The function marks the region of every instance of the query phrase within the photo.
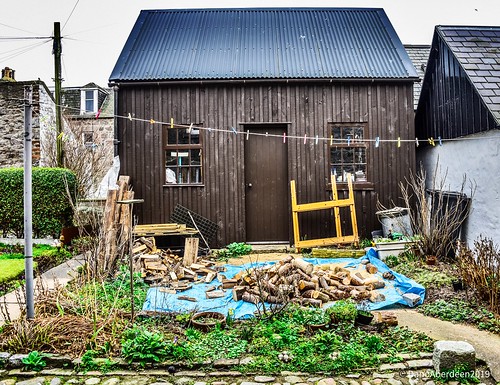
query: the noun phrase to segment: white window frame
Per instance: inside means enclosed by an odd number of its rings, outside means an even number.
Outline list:
[[[96,89],[82,89],[81,92],[80,112],[82,116],[83,115],[94,114],[98,112],[98,90]],[[86,100],[87,102],[86,94],[89,90],[93,92],[93,110],[91,111],[87,111],[86,108]]]

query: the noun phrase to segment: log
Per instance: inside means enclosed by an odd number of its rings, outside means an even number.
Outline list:
[[[323,302],[328,302],[330,301],[330,297],[327,294],[320,291],[315,291],[314,295],[313,293],[313,298],[315,298],[319,299]]]
[[[326,278],[322,276],[322,277],[319,278],[319,281],[321,288],[328,290],[330,287],[327,282]]]
[[[283,264],[277,271],[277,274],[280,276],[287,276],[291,269],[292,271],[293,265],[290,263],[285,263],[287,264]]]
[[[369,283],[368,286],[372,289],[370,290],[380,289],[385,287],[385,282],[381,280],[377,280],[376,282]]]
[[[376,274],[378,272],[378,268],[372,264],[370,263],[369,263],[365,265],[366,270],[371,274]]]
[[[215,279],[216,275],[216,273],[214,272],[209,272],[206,277],[204,281],[206,283],[210,283]]]
[[[307,262],[302,259],[298,258],[294,258],[291,262],[293,266],[299,269],[303,272],[309,275],[310,274],[312,273],[314,269],[314,265],[311,263]]]
[[[299,290],[304,291],[313,290],[317,287],[316,286],[314,282],[309,282],[304,280],[300,280],[298,283],[298,286]]]
[[[207,299],[221,298],[225,296],[225,292],[221,290],[213,290],[215,291],[210,291],[205,293]]]
[[[185,241],[185,245],[183,258],[182,262],[183,266],[188,267],[195,263],[197,259],[199,244],[199,238],[193,237],[191,238],[186,238]]]
[[[222,288],[225,289],[229,289],[235,287],[238,283],[239,282],[235,279],[223,279],[221,283],[222,283]]]
[[[300,302],[304,305],[310,305],[316,307],[321,307],[322,305],[322,301],[318,299],[310,298],[302,298]]]
[[[371,291],[369,300],[374,303],[376,303],[381,302],[385,300],[385,296],[377,291]]]
[[[246,287],[244,286],[236,286],[232,288],[232,296],[234,301],[238,301],[242,299],[243,293],[245,293],[246,289]]]
[[[248,292],[244,292],[242,295],[241,299],[246,302],[252,303],[256,305],[261,302],[259,296],[252,294]]]
[[[351,278],[351,285],[358,286],[363,286],[364,284],[364,280],[362,279],[357,275],[352,275]]]

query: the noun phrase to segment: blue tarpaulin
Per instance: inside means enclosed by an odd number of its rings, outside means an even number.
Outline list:
[[[210,286],[219,285],[215,279],[212,283],[195,283],[192,288],[177,294],[164,293],[157,287],[149,288],[143,308],[144,311],[166,312],[186,313],[184,312],[216,311],[227,315],[230,308],[234,313],[234,319],[244,319],[252,317],[257,309],[256,305],[242,301],[233,301],[231,290],[227,290],[224,297],[212,299],[207,299],[205,293]],[[396,304],[407,305],[401,296],[406,293],[413,293],[419,295],[421,299],[419,305],[423,302],[425,295],[425,287],[406,277],[391,270],[378,258],[375,249],[370,249],[365,256],[357,259],[353,258],[336,258],[332,259],[320,258],[305,258],[304,260],[315,265],[328,264],[338,264],[346,268],[358,269],[362,260],[367,258],[374,265],[378,268],[377,276],[385,282],[385,287],[377,290],[385,296],[385,301],[374,303],[369,303],[368,308],[372,310],[386,308]],[[271,265],[277,262],[259,262],[257,263],[249,263],[241,266],[227,265],[224,274],[227,278],[231,278],[241,271],[265,265]],[[382,274],[390,270],[396,279],[388,280],[382,278]],[[196,302],[179,299],[179,295],[195,298]]]

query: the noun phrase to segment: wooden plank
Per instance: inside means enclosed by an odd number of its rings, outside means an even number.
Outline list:
[[[185,241],[185,245],[183,258],[182,262],[183,266],[188,267],[197,261],[199,242],[199,238],[193,237],[191,238],[186,238]]]

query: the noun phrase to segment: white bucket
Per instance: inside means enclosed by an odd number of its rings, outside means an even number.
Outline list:
[[[382,228],[384,237],[388,237],[390,232],[395,233],[401,233],[405,236],[411,237],[413,234],[411,226],[411,220],[409,214],[409,208],[394,207],[393,209],[385,210],[376,212],[379,222],[382,224]]]

